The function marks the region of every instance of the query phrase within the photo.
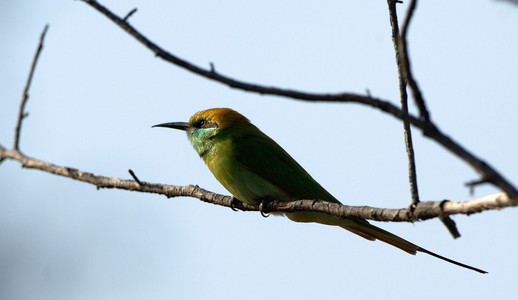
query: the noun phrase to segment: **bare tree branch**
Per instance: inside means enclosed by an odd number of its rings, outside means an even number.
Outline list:
[[[390,21],[392,30],[392,37],[396,58],[398,72],[399,86],[401,101],[401,107],[402,111],[408,114],[408,97],[407,90],[408,80],[407,76],[412,74],[409,69],[409,56],[406,39],[406,35],[408,31],[409,22],[415,10],[415,1],[411,4],[407,14],[404,31],[404,35],[400,35],[396,6],[398,2],[395,0],[388,0],[388,5],[390,17]],[[405,144],[408,158],[408,165],[410,189],[412,201],[411,210],[416,207],[420,200],[419,197],[415,156],[413,145],[411,129],[409,121],[403,120]],[[415,81],[412,77],[414,94],[421,98],[415,100],[422,116],[429,122],[429,115],[425,105],[425,101]],[[448,216],[443,216],[439,218],[454,238],[460,238],[460,233],[454,221]]]
[[[406,53],[401,51],[399,42],[400,38],[398,20],[396,8],[397,3],[396,0],[388,0],[388,4],[392,31],[392,39],[394,47],[397,65],[398,73],[401,109],[404,113],[408,114],[408,97],[406,89],[407,87],[407,82],[402,61]],[[406,120],[403,121],[405,143],[408,159],[408,166],[410,189],[412,201],[412,208],[420,201],[419,198],[415,158],[410,123]]]
[[[488,210],[492,210],[518,206],[518,201],[510,199],[505,193],[501,193],[467,201],[421,201],[412,212],[407,208],[395,209],[377,208],[366,206],[350,206],[316,200],[300,200],[289,202],[272,202],[268,209],[272,212],[286,212],[309,211],[325,213],[341,217],[355,217],[378,221],[395,222],[413,222],[417,220],[426,220],[449,215],[460,214],[468,215]],[[34,169],[69,178],[94,185],[99,189],[106,188],[111,188],[164,195],[169,198],[182,196],[196,198],[204,202],[226,207],[239,209],[245,211],[259,211],[259,205],[249,205],[235,200],[231,197],[211,192],[197,186],[184,186],[166,185],[97,175],[73,168],[57,165],[29,157],[16,150],[8,150],[0,145],[0,159],[8,159],[20,162],[23,168]]]
[[[423,134],[437,142],[470,165],[481,177],[486,182],[491,183],[498,187],[512,198],[518,198],[518,189],[490,165],[476,156],[465,148],[442,132],[437,125],[433,123],[427,118],[423,117],[423,111],[421,111],[421,117],[416,117],[404,112],[396,106],[386,100],[351,93],[331,94],[318,94],[274,87],[269,87],[237,80],[228,77],[216,72],[214,68],[204,69],[176,56],[161,48],[139,32],[132,26],[106,8],[95,0],[82,0],[107,17],[153,52],[157,56],[169,62],[208,79],[210,79],[240,90],[264,94],[281,96],[292,99],[316,102],[320,101],[327,102],[345,102],[363,104],[378,109],[395,117],[401,120],[405,120],[414,126],[422,130]]]
[[[26,83],[23,93],[22,100],[20,104],[19,112],[15,132],[15,136],[13,148],[16,150],[19,150],[20,137],[21,133],[22,123],[23,119],[27,116],[25,109],[26,104],[29,98],[29,91],[37,64],[41,53],[42,52],[44,40],[49,27],[48,23],[44,28],[40,36],[39,44],[34,56],[29,74]]]
[[[400,46],[403,54],[402,57],[402,62],[404,75],[411,89],[413,96],[415,102],[419,110],[420,116],[424,121],[430,122],[430,116],[426,106],[425,101],[422,94],[417,82],[412,74],[410,60],[408,52],[408,47],[407,38],[408,30],[409,26],[414,14],[417,4],[417,0],[411,0],[409,6],[402,28],[401,33],[399,40]]]

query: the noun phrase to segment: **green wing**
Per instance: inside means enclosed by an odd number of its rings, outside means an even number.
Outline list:
[[[328,192],[305,171],[283,148],[270,138],[261,132],[261,134],[245,135],[233,138],[234,155],[237,162],[243,167],[254,173],[262,178],[266,179],[281,190],[294,198],[289,200],[304,199],[318,199],[333,202],[340,202]]]

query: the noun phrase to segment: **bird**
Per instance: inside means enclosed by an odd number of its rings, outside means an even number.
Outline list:
[[[186,122],[172,122],[159,124],[152,126],[176,129],[185,131],[190,142],[198,154],[218,181],[238,200],[251,205],[261,205],[273,201],[292,201],[306,199],[318,200],[341,204],[342,203],[324,188],[293,158],[277,143],[253,124],[244,116],[236,111],[229,108],[212,108],[197,112]],[[296,212],[279,213],[296,222],[312,222],[340,227],[371,241],[379,240],[414,255],[419,251],[461,267],[485,274],[486,271],[459,262],[440,255],[421,247],[385,230],[371,224],[365,219],[352,217],[342,218],[332,215],[319,212],[302,211]]]

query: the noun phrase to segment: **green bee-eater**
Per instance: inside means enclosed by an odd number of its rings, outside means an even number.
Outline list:
[[[188,122],[176,122],[160,124],[152,127],[163,127],[179,129],[186,131],[188,138],[197,152],[220,183],[237,199],[249,204],[256,205],[266,201],[289,201],[305,199],[315,199],[337,203],[341,203],[327,191],[304,170],[282,147],[252,124],[248,119],[239,113],[228,108],[214,108],[198,112],[193,115]],[[313,222],[341,227],[369,240],[380,240],[414,255],[419,251],[463,267],[482,273],[488,272],[452,260],[427,250],[389,232],[372,225],[362,218],[341,218],[323,213],[309,212],[292,212],[284,214],[291,220],[297,222]]]

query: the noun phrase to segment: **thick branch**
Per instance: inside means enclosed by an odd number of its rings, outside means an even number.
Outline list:
[[[280,96],[293,99],[300,100],[318,102],[316,101],[333,102],[346,102],[362,104],[378,109],[395,117],[403,121],[407,121],[414,126],[421,129],[426,136],[436,141],[444,147],[449,150],[474,168],[480,175],[484,181],[492,183],[508,194],[512,198],[518,198],[518,191],[512,184],[493,168],[488,164],[480,159],[456,142],[441,132],[437,126],[424,118],[418,118],[402,111],[402,110],[388,101],[372,97],[350,93],[332,94],[318,94],[274,87],[269,87],[237,80],[228,77],[215,72],[214,68],[205,69],[197,66],[168,52],[157,45],[139,32],[122,18],[117,16],[101,4],[94,0],[82,0],[107,17],[153,52],[159,57],[167,61],[194,73],[204,77],[241,90],[264,94]]]
[[[269,208],[270,212],[286,212],[311,211],[325,213],[342,217],[355,217],[378,221],[403,222],[413,222],[417,220],[424,220],[456,214],[464,214],[468,215],[488,210],[493,210],[507,207],[518,206],[518,201],[514,201],[505,194],[501,193],[474,200],[454,202],[434,201],[421,201],[412,212],[409,208],[395,209],[376,208],[367,206],[350,206],[315,200],[301,200],[289,202],[273,202]],[[69,167],[60,166],[29,157],[16,150],[8,150],[0,146],[0,160],[7,159],[20,162],[24,168],[35,169],[87,183],[94,185],[99,189],[104,188],[111,188],[164,195],[169,198],[182,196],[195,198],[208,203],[231,208],[232,207],[246,211],[259,211],[259,207],[242,203],[236,203],[232,201],[232,197],[218,194],[208,191],[196,186],[183,186],[165,185],[125,179],[101,176]]]

